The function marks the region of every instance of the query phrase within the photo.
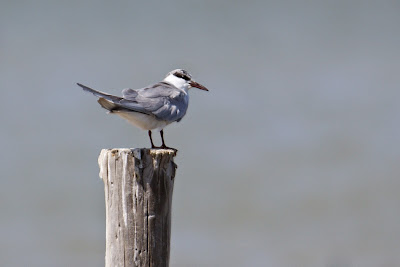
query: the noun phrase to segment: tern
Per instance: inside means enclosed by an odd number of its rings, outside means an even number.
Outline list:
[[[163,129],[173,122],[179,122],[185,116],[189,102],[188,90],[193,87],[203,90],[208,91],[206,87],[194,81],[189,73],[182,69],[177,69],[168,73],[163,81],[148,86],[140,89],[131,89],[129,88],[122,90],[122,97],[111,95],[88,87],[82,84],[77,83],[83,90],[89,92],[98,97],[98,103],[110,113],[118,115],[137,127],[148,131],[152,149],[153,148],[173,149],[165,145]],[[159,131],[161,136],[162,144],[159,148],[155,146],[152,139],[152,130]]]

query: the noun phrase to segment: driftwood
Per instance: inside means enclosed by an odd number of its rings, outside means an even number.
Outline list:
[[[174,180],[176,165],[173,160],[176,151],[160,149],[146,149],[103,149],[99,157],[100,175],[104,183],[106,211],[106,248],[105,267],[130,266],[169,266],[171,223],[171,209]]]

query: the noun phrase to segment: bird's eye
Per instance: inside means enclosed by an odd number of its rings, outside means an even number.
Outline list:
[[[191,80],[190,79],[188,76],[182,73],[178,72],[174,73],[175,76],[183,79],[187,81]]]

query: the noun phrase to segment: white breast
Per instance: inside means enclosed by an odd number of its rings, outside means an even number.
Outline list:
[[[136,112],[118,111],[114,111],[113,114],[116,114],[125,119],[132,124],[144,130],[152,130],[156,129],[156,130],[160,131],[166,126],[172,122],[170,122],[157,120],[154,116],[144,114]]]

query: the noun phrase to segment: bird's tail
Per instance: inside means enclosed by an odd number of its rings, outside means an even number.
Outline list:
[[[118,106],[113,103],[114,102],[109,101],[104,98],[100,97],[97,102],[105,109],[109,111],[111,114],[114,110],[118,109]]]
[[[104,93],[93,89],[86,86],[82,84],[78,83],[76,84],[81,87],[84,91],[91,93],[96,96],[99,97],[98,102],[101,106],[111,112],[119,107],[118,106],[116,103],[118,103],[122,98]]]

